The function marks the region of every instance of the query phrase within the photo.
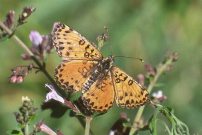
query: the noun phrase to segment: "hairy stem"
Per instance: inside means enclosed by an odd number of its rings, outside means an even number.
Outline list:
[[[150,85],[149,83],[148,89],[147,89],[149,93],[151,92],[157,82],[157,81],[162,73],[167,70],[167,67],[172,63],[172,59],[168,59],[165,63],[161,64],[163,63],[159,64],[159,66],[157,68],[156,74],[153,79],[152,81],[151,79]],[[137,112],[137,113],[133,122],[133,124],[129,134],[132,135],[136,132],[138,128],[137,125],[140,120],[144,110],[145,106],[141,106],[143,107],[140,107],[138,111]]]
[[[90,125],[92,118],[93,117],[86,117],[86,122],[85,131],[85,135],[90,135]]]

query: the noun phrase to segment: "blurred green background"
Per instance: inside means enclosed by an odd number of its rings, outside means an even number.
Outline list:
[[[136,57],[140,57],[144,59],[145,63],[150,63],[155,65],[161,61],[167,52],[175,51],[178,52],[180,57],[177,63],[175,63],[173,70],[167,74],[162,76],[159,82],[164,85],[153,90],[163,90],[168,99],[164,104],[173,108],[177,116],[188,125],[192,134],[202,134],[202,69],[202,0],[116,0],[102,0],[98,1],[88,0],[23,0],[0,0],[0,18],[2,21],[9,10],[15,10],[17,15],[22,11],[23,7],[28,6],[36,7],[35,13],[28,19],[28,23],[18,28],[16,33],[26,44],[31,45],[28,37],[31,30],[36,30],[45,35],[50,33],[54,22],[60,21],[74,28],[91,41],[96,43],[96,37],[104,31],[104,25],[109,28],[110,39],[108,40],[103,49],[103,55],[108,56],[113,50],[113,55],[119,55]],[[21,104],[21,96],[28,96],[33,99],[37,108],[44,101],[47,90],[44,88],[44,84],[49,82],[42,73],[35,74],[33,71],[22,84],[12,84],[8,83],[8,78],[11,74],[10,69],[18,65],[30,64],[30,62],[21,60],[21,55],[23,51],[16,43],[11,40],[0,42],[0,60],[1,64],[0,71],[0,133],[4,133],[8,130],[16,127],[15,119],[13,114]],[[42,120],[53,129],[60,129],[63,133],[71,135],[83,134],[84,130],[76,119],[65,115],[61,119],[50,118],[50,111],[39,111],[37,119]],[[96,118],[92,123],[92,129],[96,135],[107,134],[111,126],[119,117],[119,113],[123,111],[127,112],[128,116],[133,120],[135,113],[137,109],[131,110],[126,110],[115,107],[113,107],[109,112],[102,116]],[[139,73],[144,73],[144,64],[136,60],[122,59],[116,59],[116,64],[134,77]],[[54,50],[46,59],[49,72],[53,75],[54,69],[60,62],[60,60]],[[147,118],[152,115],[152,108],[148,107],[143,115]],[[112,46],[112,51],[109,47]]]

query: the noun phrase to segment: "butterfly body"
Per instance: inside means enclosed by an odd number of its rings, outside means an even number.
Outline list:
[[[88,90],[89,90],[92,85],[92,84],[96,82],[96,80],[101,80],[107,75],[111,68],[113,63],[113,56],[110,56],[106,58],[99,61],[94,70],[90,76],[83,85],[82,91],[83,93]]]
[[[115,57],[111,56],[104,58],[98,49],[94,46],[84,37],[74,30],[65,25],[60,23],[56,23],[53,28],[52,35],[53,44],[58,54],[63,60],[61,64],[55,69],[55,79],[61,87],[69,92],[73,92],[82,91],[82,95],[81,98],[83,102],[87,109],[93,112],[104,112],[108,110],[112,105],[115,101],[118,106],[126,108],[133,108],[142,105],[146,103],[148,99],[148,93],[146,89],[145,89],[131,77],[119,68],[113,65],[114,58]]]

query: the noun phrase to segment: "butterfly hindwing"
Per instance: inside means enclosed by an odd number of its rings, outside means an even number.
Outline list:
[[[87,77],[91,74],[92,70],[97,63],[96,61],[77,60],[76,60],[72,60],[74,61],[64,62],[62,62],[55,70],[55,78],[56,80],[62,88],[69,91],[69,92],[74,91],[80,91],[82,87],[84,82],[86,81]]]
[[[115,92],[115,96],[116,104],[119,106],[127,108],[133,108],[144,104],[148,99],[148,92],[139,84],[131,77],[128,75],[123,71],[117,67],[112,67],[111,72],[112,72],[112,76]]]
[[[92,111],[92,112],[96,111],[97,112],[106,112],[112,105],[114,101],[114,89],[110,73],[109,71],[108,73],[104,78],[100,79],[99,79],[92,85],[90,89],[83,94],[82,99],[84,103],[84,104],[87,108],[88,109]]]
[[[53,28],[52,35],[52,39],[54,47],[55,47],[58,54],[60,56],[64,59],[62,60],[73,60],[77,59],[92,60],[98,60],[102,59],[102,55],[101,54],[97,49],[97,48],[90,43],[86,38],[82,36],[77,32],[69,27],[63,24],[59,23],[55,23]]]

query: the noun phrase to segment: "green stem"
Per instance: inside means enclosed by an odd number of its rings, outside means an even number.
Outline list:
[[[26,51],[30,56],[34,56],[34,55],[31,51],[24,43],[25,42],[23,42],[14,34],[13,33],[8,27],[4,25],[4,23],[0,21],[0,27],[4,29],[2,30],[4,30],[10,35],[12,35],[12,38]]]
[[[29,135],[29,125],[27,123],[24,128],[24,135]]]
[[[24,135],[29,135],[29,125],[27,120],[26,123],[24,125],[23,131]],[[28,116],[28,113],[27,111],[24,118],[26,119],[30,116]]]
[[[40,69],[49,80],[55,87],[59,94],[62,95],[66,95],[66,93],[59,88],[54,80],[51,76],[47,71],[45,68],[40,62],[34,55],[31,51],[26,45],[23,41],[14,34],[13,33],[8,27],[4,25],[5,24],[0,21],[0,27],[4,29],[3,30],[9,34],[10,35],[12,35],[12,37],[15,41],[19,45],[30,55],[33,61],[37,64]]]
[[[160,76],[164,71],[166,71],[168,66],[172,63],[172,59],[170,59],[165,62],[166,63],[161,64],[157,67],[157,71],[155,76],[154,77],[152,81],[151,79],[150,85],[149,83],[148,89],[147,89],[149,93],[151,92]],[[144,110],[145,106],[143,106],[138,109],[140,110],[138,110],[134,120],[133,123],[132,127],[130,131],[129,135],[132,135],[137,131],[138,127],[137,129],[137,124],[140,120]]]
[[[90,125],[92,118],[93,117],[86,117],[86,122],[85,131],[85,135],[90,135]]]
[[[46,69],[35,56],[33,56],[31,57],[33,61],[37,64],[41,72],[42,71],[44,74],[54,86],[56,91],[63,97],[67,97],[67,95],[64,91],[60,89],[54,80],[51,76],[47,71]]]

